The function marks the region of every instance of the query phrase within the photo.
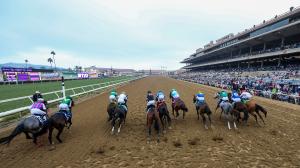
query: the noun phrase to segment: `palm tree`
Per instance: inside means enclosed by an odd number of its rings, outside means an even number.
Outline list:
[[[51,70],[52,68],[53,59],[52,58],[48,58],[48,60],[47,60],[50,64],[51,66]]]
[[[55,71],[56,69],[56,64],[54,56],[55,55],[57,54],[53,51],[52,50],[50,54],[52,54],[53,60],[53,62],[55,66]]]
[[[27,68],[28,60],[26,59],[25,58],[26,70]]]

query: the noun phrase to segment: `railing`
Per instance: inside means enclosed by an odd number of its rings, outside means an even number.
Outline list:
[[[86,86],[70,88],[71,89],[66,89],[66,91],[72,91],[73,93],[73,94],[69,96],[74,97],[89,93],[99,90],[122,84],[126,83],[143,78],[144,76],[140,77],[139,77],[131,79],[124,79],[107,82],[98,84],[86,85]],[[28,110],[28,106],[24,106],[26,107],[15,108],[17,109],[9,110],[4,112],[0,112],[0,118],[14,114],[19,113],[20,113],[20,117],[22,116],[21,112]],[[43,96],[45,95],[54,94],[58,97],[57,98],[53,100],[49,100],[48,102],[49,104],[57,102],[63,99],[63,97],[61,97],[58,95],[62,93],[61,89],[56,91],[48,92],[49,93],[44,93]],[[22,96],[24,97],[13,98],[4,100],[0,100],[0,104],[3,103],[11,102],[13,101],[25,99],[30,99],[31,103],[32,101],[33,103],[32,96]],[[83,91],[76,94],[75,89],[80,89]],[[83,89],[88,87],[93,87],[91,88],[93,89],[85,91],[87,90]]]

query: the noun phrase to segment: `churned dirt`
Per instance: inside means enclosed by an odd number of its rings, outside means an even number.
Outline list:
[[[73,125],[70,130],[64,130],[62,136],[63,144],[57,143],[53,146],[48,145],[47,135],[40,137],[39,141],[44,145],[40,147],[35,146],[30,140],[26,140],[23,134],[15,138],[9,146],[0,145],[0,167],[93,167],[165,167],[290,167],[300,167],[300,106],[259,98],[255,98],[257,102],[268,110],[265,126],[256,126],[253,117],[249,121],[249,126],[238,125],[239,130],[228,130],[225,122],[219,119],[219,111],[212,116],[213,126],[206,131],[202,124],[202,120],[198,121],[191,96],[200,90],[206,94],[206,99],[213,112],[217,102],[212,96],[218,89],[162,77],[149,77],[131,83],[118,89],[118,92],[125,91],[129,95],[127,123],[122,129],[119,135],[110,135],[111,126],[107,121],[106,109],[108,102],[108,94],[102,94],[92,99],[77,104],[74,108]],[[179,120],[173,120],[172,129],[167,131],[165,135],[161,137],[161,143],[156,143],[154,135],[152,141],[148,145],[146,137],[145,98],[147,90],[157,91],[161,90],[168,93],[171,88],[176,88],[189,109],[184,121],[181,114]],[[7,135],[8,131],[0,133],[1,137]],[[169,110],[171,101],[167,99]]]

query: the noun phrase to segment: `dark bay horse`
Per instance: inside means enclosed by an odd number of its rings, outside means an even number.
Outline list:
[[[111,133],[114,134],[115,126],[115,125],[117,121],[119,126],[118,129],[118,133],[120,133],[122,125],[125,124],[126,117],[127,115],[127,111],[126,111],[124,106],[126,105],[117,105],[114,112],[112,119],[112,123],[111,121],[112,128]]]
[[[71,100],[71,106],[69,107],[69,111],[65,110],[61,110],[50,117],[49,122],[49,128],[48,139],[50,144],[53,144],[52,139],[52,135],[54,128],[58,130],[58,132],[56,136],[56,139],[60,142],[58,143],[62,143],[62,141],[60,138],[61,133],[62,133],[65,126],[67,126],[67,127],[69,130],[72,124],[72,107],[75,105],[74,102],[72,98],[70,98]]]
[[[148,135],[147,142],[149,143],[151,139],[151,134],[152,126],[154,123],[154,127],[157,132],[157,142],[161,141],[160,140],[160,123],[159,119],[160,120],[158,112],[157,113],[156,109],[154,105],[152,106],[150,106],[147,112],[147,121]],[[153,122],[154,121],[156,122]]]
[[[206,119],[205,114],[206,114],[210,123],[211,126],[211,115],[212,113],[209,107],[206,102],[202,103],[198,102],[195,95],[193,97],[193,103],[195,104],[197,113],[198,120],[201,118],[199,118],[201,114],[201,116],[203,120],[203,122],[205,129],[208,129],[208,127],[206,123]]]
[[[41,125],[39,119],[34,116],[30,116],[21,121],[9,136],[5,137],[0,139],[0,143],[3,144],[9,144],[13,139],[13,138],[22,133],[25,133],[26,137],[26,139],[33,139],[33,143],[37,144],[37,137],[42,135],[46,133],[48,128],[48,124],[46,123],[43,125]],[[30,134],[28,133],[32,134],[32,137],[28,135]]]
[[[173,100],[172,98],[172,113],[175,119],[177,119],[179,115],[179,111],[182,110],[183,112],[183,120],[185,116],[186,111],[187,113],[188,111],[188,109],[185,104],[180,98],[177,98]],[[176,117],[174,113],[174,112],[176,112]]]
[[[68,117],[65,111],[61,111],[56,113],[49,118],[49,130],[48,139],[50,144],[53,144],[52,139],[52,135],[54,128],[58,130],[58,132],[56,136],[56,139],[60,142],[58,143],[62,143],[62,139],[61,141],[60,136],[63,131],[64,127],[69,123],[68,130],[72,124],[71,119],[72,118],[68,118]],[[72,116],[68,116],[70,117]]]
[[[109,103],[109,104],[107,108],[108,117],[108,121],[111,121],[113,117],[115,110],[117,106],[117,103],[116,102],[113,102]]]
[[[171,119],[169,115],[169,111],[168,110],[167,105],[164,101],[162,102],[158,102],[157,105],[157,111],[158,111],[162,126],[163,132],[167,132],[166,131],[167,126],[170,130],[171,128]]]

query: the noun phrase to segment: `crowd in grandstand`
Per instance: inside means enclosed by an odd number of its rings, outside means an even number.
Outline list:
[[[255,95],[293,103],[300,104],[300,67],[288,66],[285,68],[281,67],[279,71],[274,67],[267,67],[262,70],[270,70],[268,71],[260,71],[262,68],[240,69],[212,70],[208,71],[192,72],[186,72],[181,74],[173,77],[178,79],[185,80],[202,84],[221,88],[225,89],[236,90],[241,89],[239,88],[247,89],[253,94]]]

